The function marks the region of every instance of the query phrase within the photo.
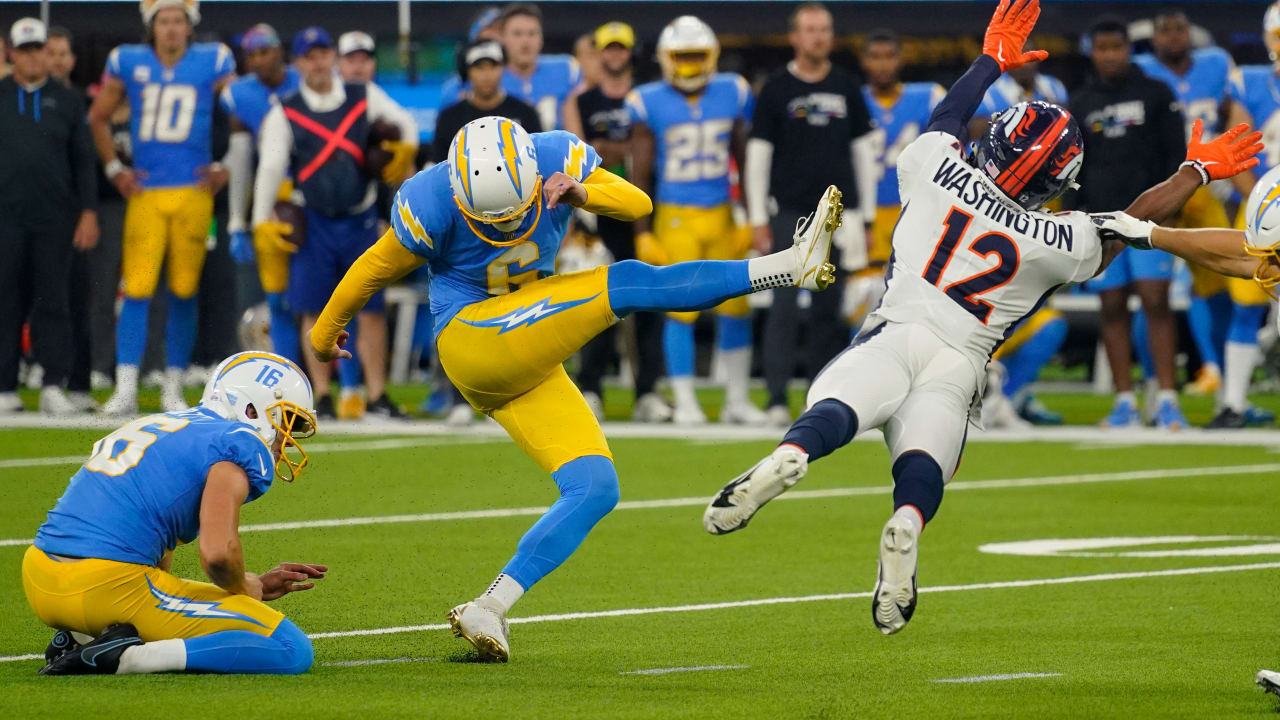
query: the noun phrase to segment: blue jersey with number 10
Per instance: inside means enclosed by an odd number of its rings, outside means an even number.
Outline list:
[[[123,83],[129,101],[133,167],[141,172],[138,178],[145,188],[192,186],[200,179],[196,169],[211,163],[212,117],[214,106],[214,88],[223,78],[234,72],[235,62],[230,50],[222,43],[198,43],[190,46],[178,62],[171,68],[163,65],[150,45],[122,45],[113,50],[107,61],[107,74]]]
[[[271,486],[275,462],[263,439],[247,424],[226,420],[201,406],[186,411],[148,416],[125,425],[95,444],[92,456],[78,472],[37,533],[34,546],[48,553],[155,566],[167,551],[197,538],[201,502],[208,472],[215,463],[228,460],[242,468],[250,480],[247,502],[261,496]]]
[[[564,201],[548,210],[544,194],[535,201],[519,227],[508,236],[487,224],[472,221],[461,213],[455,202],[448,177],[451,158],[415,175],[399,188],[392,210],[392,227],[399,242],[412,253],[427,259],[430,279],[429,294],[436,336],[463,307],[487,298],[511,292],[525,283],[554,274],[556,257],[574,209]],[[560,171],[581,182],[599,167],[601,159],[593,148],[568,131],[531,133],[539,175],[545,180]],[[485,241],[486,237],[500,242],[522,237],[525,241],[502,248]]]
[[[733,73],[717,73],[699,95],[688,96],[664,81],[647,83],[632,91],[625,100],[633,123],[645,124],[653,134],[655,142],[654,173],[657,201],[661,203],[706,208],[722,206],[730,202],[729,164],[733,127],[737,121],[748,121],[753,111],[753,98],[749,85],[741,76]]]

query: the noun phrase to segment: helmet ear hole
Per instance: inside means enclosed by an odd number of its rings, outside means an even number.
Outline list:
[[[246,417],[250,419],[256,419],[259,417],[256,409],[253,404],[249,404],[246,406],[245,413]]]

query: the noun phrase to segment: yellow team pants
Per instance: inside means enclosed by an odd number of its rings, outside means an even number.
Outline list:
[[[228,630],[244,630],[269,637],[285,617],[261,602],[244,595],[232,594],[213,584],[182,579],[155,567],[100,559],[61,561],[32,546],[27,548],[22,564],[22,584],[30,607],[42,622],[51,627],[96,636],[111,624],[128,622],[134,625],[145,642],[175,638],[191,638]]]
[[[658,242],[665,250],[669,264],[699,260],[743,260],[750,245],[750,236],[746,235],[746,243],[735,225],[731,205],[708,208],[667,204],[658,204],[654,214],[653,231]],[[742,296],[728,300],[713,309],[716,313],[733,317],[746,317],[751,313],[746,297]],[[694,323],[699,312],[670,312],[668,316],[681,322]]]
[[[183,299],[191,298],[197,291],[206,253],[206,244],[213,217],[213,196],[207,191],[192,187],[144,190],[128,200],[124,224],[121,267],[125,293],[129,298],[144,299],[152,297],[158,285],[161,269],[167,260],[168,287],[174,295]]]

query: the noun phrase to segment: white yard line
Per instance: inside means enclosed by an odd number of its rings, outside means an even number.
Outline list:
[[[979,490],[1086,484],[1125,481],[1275,473],[1280,473],[1280,463],[1145,470],[1104,473],[984,480],[955,481],[948,484],[948,491]],[[250,524],[240,527],[241,532],[254,532],[407,523],[467,520],[528,516],[540,516],[548,510],[548,506],[529,507],[341,518]],[[776,500],[801,500],[891,494],[892,486],[873,486],[814,490],[792,490]],[[709,494],[702,496],[619,502],[614,511],[697,506],[708,503]],[[0,539],[0,547],[24,546],[30,544],[31,538]]]
[[[1020,430],[983,431],[971,428],[969,442],[1078,442],[1106,444],[1249,446],[1280,446],[1280,429],[1244,429],[1225,433],[1201,430],[1194,428],[1173,432],[1153,428],[1111,429],[1088,426],[1069,426]],[[321,428],[322,436],[403,435],[449,438],[507,438],[505,431],[493,421],[484,420],[465,428],[455,428],[435,420],[387,421],[365,419],[358,421],[326,421]],[[710,424],[700,427],[679,427],[671,425],[624,422],[605,422],[604,427],[607,437],[705,441],[710,440],[778,440],[783,433],[779,429],[760,427],[744,427]],[[94,429],[113,430],[122,423],[119,418],[89,416],[66,418],[47,416],[36,413],[18,413],[0,419],[0,430],[20,428],[53,429]],[[859,437],[858,441],[881,442],[880,432],[871,431]]]
[[[1031,678],[1061,677],[1063,673],[1049,673],[1021,672],[1019,673],[1013,673],[955,678],[936,679],[931,682],[938,683],[976,683]]]
[[[663,668],[645,669],[619,672],[620,675],[662,675],[674,673],[727,670],[734,670],[749,669],[750,665],[708,665],[704,666],[696,666]]]
[[[979,583],[973,584],[926,587],[918,589],[922,593],[962,592],[980,590],[1018,588],[1165,577],[1280,569],[1280,562],[1269,562],[1233,565],[1201,567],[1119,573],[1113,573]],[[510,618],[509,624],[557,622],[574,620],[692,612],[786,604],[870,598],[872,591],[768,598],[723,602],[555,614]],[[312,633],[307,636],[313,639],[371,636],[449,629],[448,623],[431,624]],[[42,659],[43,655],[0,656],[0,662]],[[392,662],[410,661],[407,659],[393,659]]]

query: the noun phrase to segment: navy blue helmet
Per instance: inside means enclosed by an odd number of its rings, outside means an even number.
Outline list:
[[[996,115],[987,131],[977,142],[974,151],[974,164],[991,178],[1006,195],[1023,208],[1034,210],[1053,200],[1074,184],[1083,160],[1083,138],[1076,121],[1065,108],[1042,101],[1030,101],[1017,104]]]

